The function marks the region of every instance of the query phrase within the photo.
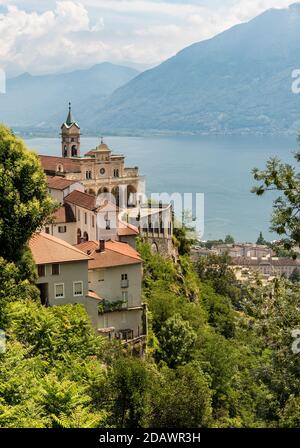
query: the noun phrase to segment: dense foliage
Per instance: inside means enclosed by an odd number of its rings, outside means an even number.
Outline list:
[[[36,229],[43,224],[44,220],[48,217],[52,209],[53,204],[48,194],[44,173],[40,168],[40,164],[37,155],[27,149],[22,140],[15,137],[11,131],[0,124],[0,208],[1,212],[0,219],[0,236],[1,256],[10,261],[16,261],[20,259],[28,240]]]
[[[26,247],[28,237],[21,237],[19,209],[11,207],[9,219],[6,208],[0,207],[0,227],[4,232],[7,219],[15,227],[10,234],[16,237],[10,241],[11,248],[0,244],[0,328],[5,330],[6,339],[5,352],[0,344],[0,427],[44,427],[49,428],[82,427],[276,427],[300,427],[300,359],[291,332],[299,327],[299,283],[281,279],[265,285],[256,277],[248,284],[240,285],[229,267],[227,255],[203,258],[193,267],[188,255],[182,255],[174,262],[152,253],[149,245],[139,241],[138,248],[144,260],[143,297],[148,306],[149,330],[147,352],[143,358],[135,358],[117,341],[111,342],[95,335],[84,308],[78,304],[46,308],[39,303],[37,291],[34,285],[35,272],[31,257]],[[27,191],[38,192],[35,182],[40,184],[40,194],[36,193],[34,203],[28,202],[29,211],[23,206],[29,229],[41,224],[47,209],[53,207],[45,194],[45,183],[39,165],[30,154],[37,173],[23,184]],[[20,143],[6,129],[2,138],[6,142],[9,138],[12,155]],[[18,183],[11,197],[22,197],[23,183]],[[189,252],[189,247],[180,234],[182,253]],[[24,147],[21,152],[26,164],[27,151]],[[19,170],[18,163],[10,168]],[[8,163],[1,161],[0,169]],[[7,149],[8,157],[14,158]]]

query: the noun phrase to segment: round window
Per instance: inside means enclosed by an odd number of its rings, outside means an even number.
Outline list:
[[[100,169],[100,173],[101,175],[105,174],[105,169],[103,168]]]

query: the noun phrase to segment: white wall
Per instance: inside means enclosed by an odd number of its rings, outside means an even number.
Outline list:
[[[135,265],[130,265],[100,269],[89,270],[89,288],[97,293],[99,297],[109,301],[117,301],[122,299],[122,291],[128,291],[128,307],[137,307],[141,306],[141,294],[142,272],[141,264],[133,264]],[[127,274],[129,284],[128,288],[121,288],[121,274]]]

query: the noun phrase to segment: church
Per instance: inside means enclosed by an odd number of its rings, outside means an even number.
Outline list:
[[[144,177],[140,176],[138,167],[125,167],[125,155],[113,154],[111,150],[104,142],[102,137],[100,144],[94,149],[89,150],[85,155],[81,156],[81,134],[80,127],[74,118],[70,102],[69,104],[69,110],[66,121],[61,125],[61,157],[40,155],[40,159],[45,173],[49,176],[61,176],[69,180],[80,182],[84,187],[85,192],[92,195],[97,196],[102,193],[109,193],[113,195],[118,206],[127,207],[135,207],[145,192],[144,181]]]
[[[73,244],[94,239],[108,239],[108,233],[105,225],[98,232],[96,223],[103,200],[113,202],[117,209],[123,211],[122,220],[128,224],[122,231],[116,226],[115,231],[123,233],[122,238],[117,234],[118,239],[136,237],[136,234],[128,235],[132,230],[131,225],[137,228],[140,235],[151,245],[153,252],[158,252],[167,256],[174,256],[173,237],[173,209],[171,204],[149,203],[145,195],[145,178],[139,174],[139,167],[125,167],[125,156],[112,153],[111,149],[104,143],[103,138],[98,146],[81,156],[81,136],[80,127],[74,118],[70,103],[66,121],[61,125],[61,157],[40,155],[41,163],[47,178],[49,192],[54,199],[62,205],[54,224],[45,228],[48,234],[62,238],[68,243]],[[84,219],[80,219],[81,214]]]

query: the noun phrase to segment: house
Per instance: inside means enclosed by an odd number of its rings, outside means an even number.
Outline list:
[[[29,246],[33,256],[37,269],[38,275],[37,286],[40,291],[41,303],[46,306],[51,306],[69,304],[80,304],[84,305],[95,329],[97,329],[98,321],[98,304],[100,299],[93,291],[89,291],[88,274],[88,263],[92,258],[84,252],[60,239],[44,233],[35,233],[29,242]]]
[[[127,244],[116,241],[107,241],[101,240],[100,242],[94,241],[90,241],[79,244],[75,247],[93,258],[88,260],[89,278],[89,289],[93,290],[101,300],[99,307],[98,326],[98,332],[101,334],[107,334],[111,337],[133,342],[144,342],[147,332],[146,313],[146,309],[141,300],[142,278],[142,259],[136,250]]]
[[[254,257],[261,258],[266,257],[270,257],[274,255],[274,251],[269,247],[265,245],[261,245],[246,243],[241,243],[239,244],[222,244],[216,245],[212,247],[213,252],[219,255],[227,253],[230,257],[234,258],[243,257],[249,258]]]
[[[72,207],[68,204],[64,204],[58,209],[57,209],[49,223],[44,226],[43,230],[45,233],[61,239],[68,243],[72,245],[76,244],[77,224],[76,218],[73,212]]]
[[[79,191],[75,190],[64,198],[64,204],[57,210],[49,221],[44,227],[44,232],[62,239],[72,245],[79,244],[84,241],[105,239],[103,240],[114,240],[128,243],[135,248],[136,238],[139,234],[139,230],[134,226],[122,220],[122,215],[126,216],[116,205],[106,200],[99,202],[95,196]]]
[[[296,259],[280,257],[240,257],[236,258],[232,258],[231,264],[235,272],[238,279],[243,280],[247,280],[250,273],[259,273],[267,280],[277,277],[284,276],[288,278],[292,275],[294,271],[298,271],[300,274],[300,259]]]
[[[63,204],[65,197],[75,190],[84,192],[84,187],[79,181],[69,180],[61,176],[47,176],[47,184],[49,193],[56,202]]]

